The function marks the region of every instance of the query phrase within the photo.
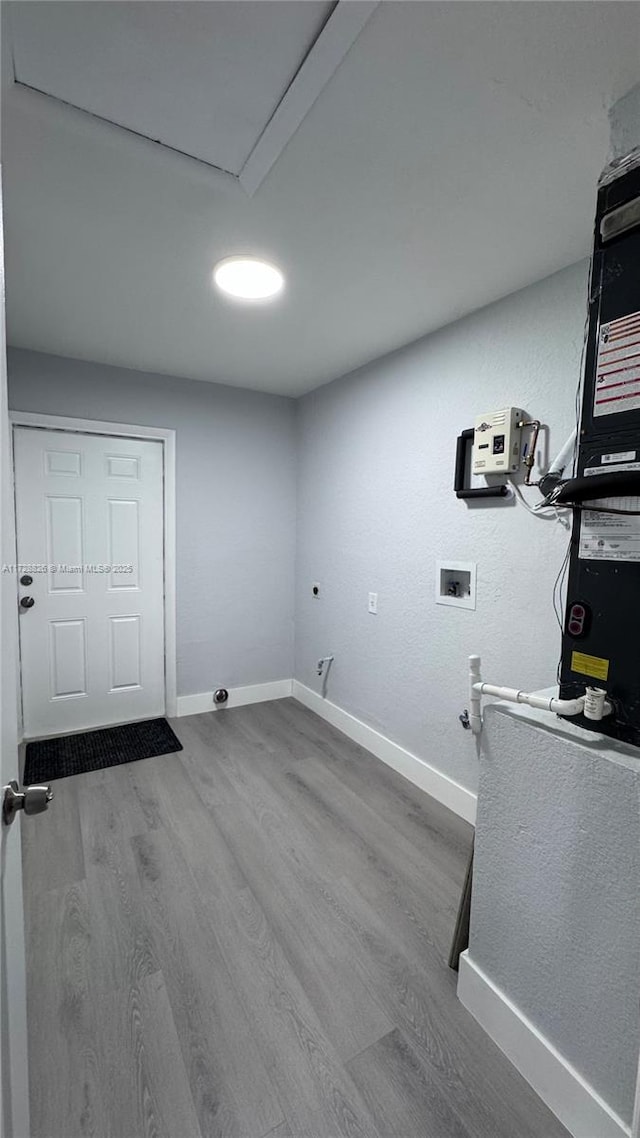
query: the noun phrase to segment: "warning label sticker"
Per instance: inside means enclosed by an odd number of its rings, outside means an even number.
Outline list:
[[[631,562],[640,562],[640,497],[626,496],[600,500],[583,504],[587,508],[582,512],[578,557],[584,560],[601,560]],[[601,474],[640,470],[640,462],[629,462],[596,467],[590,467],[584,470],[585,477]],[[607,509],[630,511],[626,514],[603,512]]]
[[[640,562],[640,516],[624,516],[597,511],[597,506],[593,511],[585,510],[582,515],[579,552],[579,558],[585,560],[599,560],[633,562]],[[604,508],[612,508],[626,510],[634,509],[640,513],[640,498],[612,498],[596,503]]]
[[[594,401],[594,417],[640,409],[640,310],[601,326],[599,332]]]
[[[571,670],[578,673],[602,680],[607,680],[609,669],[609,660],[574,651],[571,657]]]

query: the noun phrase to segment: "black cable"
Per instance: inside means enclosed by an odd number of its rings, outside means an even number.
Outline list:
[[[552,600],[555,616],[561,632],[563,631],[562,607],[562,598],[561,591],[564,583],[564,579],[568,565],[570,556],[571,540],[569,540],[564,557],[553,586],[552,595]]]
[[[581,477],[564,480],[553,489],[549,497],[554,504],[559,504],[564,502],[593,504],[606,499],[636,497],[640,492],[640,473],[636,470],[617,471],[604,468],[596,476],[582,475]]]
[[[583,390],[585,377],[586,357],[590,324],[590,311],[594,263],[592,257],[589,265],[587,302],[586,315],[583,327],[583,334],[575,396],[575,440],[573,454],[571,461],[571,471],[574,476],[577,469],[577,459],[579,451],[580,429]],[[565,555],[553,587],[552,599],[554,611],[562,638],[564,631],[562,595],[562,591],[569,565],[573,534],[570,534]],[[560,687],[561,680],[562,658],[562,639],[557,667],[557,682]],[[553,502],[545,495],[545,505],[554,506]],[[554,508],[558,509],[570,504],[564,503]]]
[[[587,307],[585,321],[583,327],[583,338],[580,356],[579,370],[575,396],[575,427],[576,433],[572,463],[572,473],[577,469],[577,458],[579,446],[582,399],[586,361],[586,351],[588,342],[590,319],[590,312],[593,266],[593,257],[589,269]]]
[[[578,503],[566,502],[559,505],[585,512],[590,512],[611,514],[627,516],[640,516],[640,510],[625,510],[612,507],[591,506],[583,503]]]
[[[562,591],[570,560],[571,542],[570,536],[564,558],[557,576],[553,588],[552,599],[554,612],[562,637],[563,631]],[[560,653],[557,665],[556,674],[557,683],[560,685],[561,679],[562,657],[562,640],[561,638]]]

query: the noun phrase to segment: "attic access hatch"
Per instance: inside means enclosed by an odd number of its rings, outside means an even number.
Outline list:
[[[378,3],[316,0],[296,4],[275,0],[268,3],[208,3],[167,0],[163,3],[10,3],[6,5],[15,83],[57,101],[62,110],[79,111],[196,160],[235,179],[247,193],[253,194],[285,147],[357,38]]]

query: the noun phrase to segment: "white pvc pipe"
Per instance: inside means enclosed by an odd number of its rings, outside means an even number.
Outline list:
[[[481,699],[480,694],[476,692],[476,685],[480,678],[480,656],[473,655],[469,657],[469,676],[470,692],[469,696],[470,710],[470,726],[473,734],[478,735],[481,733],[482,724],[481,711]]]
[[[476,691],[481,695],[489,695],[505,701],[526,705],[553,713],[569,716],[577,715],[583,712],[585,700],[585,695],[571,700],[564,700],[552,697],[542,696],[515,689],[488,684],[481,682],[474,685]]]
[[[571,434],[549,467],[548,474],[556,473],[561,475],[572,457],[574,452],[576,440],[576,431],[575,427]]]
[[[572,717],[585,711],[585,700],[589,698],[587,693],[575,699],[568,700],[538,695],[517,689],[489,684],[481,681],[480,665],[481,661],[478,655],[469,656],[469,681],[470,721],[471,731],[478,736],[482,730],[481,697],[486,695],[517,704],[522,704],[554,714]],[[610,702],[603,698],[601,714],[590,714],[589,718],[595,720],[611,714],[613,708]],[[600,698],[597,699],[598,713],[600,710]],[[600,690],[595,689],[600,697]]]

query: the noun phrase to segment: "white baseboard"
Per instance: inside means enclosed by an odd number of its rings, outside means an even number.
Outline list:
[[[475,824],[477,796],[466,788],[420,758],[405,749],[338,706],[325,699],[308,687],[294,680],[292,693],[295,698],[357,743],[362,746],[414,784],[470,823]]]
[[[290,697],[292,693],[292,679],[286,679],[272,682],[243,686],[229,689],[229,699],[224,705],[216,705],[213,701],[213,691],[180,696],[177,697],[177,716],[181,717],[211,711],[222,711],[226,709],[256,703]]]
[[[467,951],[461,955],[457,992],[459,999],[552,1111],[575,1138],[630,1138],[631,1128],[608,1105],[554,1046],[539,1031],[470,958]]]

